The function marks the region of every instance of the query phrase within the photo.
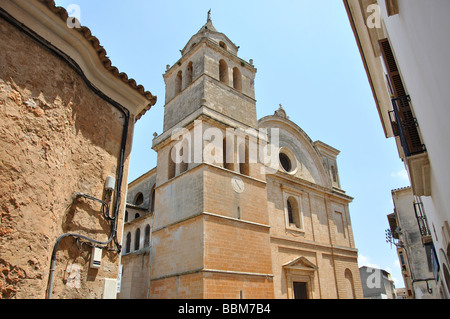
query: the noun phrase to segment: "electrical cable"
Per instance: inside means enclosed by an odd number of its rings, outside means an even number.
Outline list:
[[[81,77],[86,84],[94,93],[120,111],[124,115],[124,120],[119,158],[119,162],[117,174],[117,180],[116,195],[114,207],[114,212],[112,217],[109,216],[109,213],[103,212],[106,219],[111,222],[111,231],[108,240],[104,242],[98,241],[83,235],[70,233],[60,235],[54,246],[51,258],[51,262],[48,285],[47,298],[51,300],[53,288],[53,278],[55,269],[56,257],[56,253],[62,240],[68,237],[72,237],[78,240],[83,240],[99,246],[103,249],[109,249],[106,246],[112,242],[116,245],[115,251],[120,254],[121,250],[121,246],[118,241],[117,236],[117,220],[120,212],[121,200],[121,193],[122,183],[124,176],[125,154],[129,129],[130,114],[129,110],[103,93],[92,84],[84,73],[81,67],[68,55],[12,16],[2,8],[0,8],[0,17],[12,25],[66,63]],[[84,198],[95,199],[88,195],[82,194]],[[104,201],[101,201],[104,207]]]

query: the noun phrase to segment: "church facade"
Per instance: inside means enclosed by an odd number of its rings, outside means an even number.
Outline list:
[[[120,292],[117,297],[123,299],[144,298],[233,299],[237,298],[254,299],[326,299],[363,297],[348,204],[353,200],[341,188],[337,163],[338,150],[320,141],[313,142],[303,130],[290,120],[282,106],[272,115],[257,120],[254,81],[257,71],[251,60],[247,62],[238,57],[238,47],[224,34],[216,31],[209,14],[207,22],[189,41],[181,52],[182,58],[172,66],[168,66],[164,78],[166,86],[164,132],[153,139],[153,148],[158,154],[156,167],[129,184],[124,228]]]

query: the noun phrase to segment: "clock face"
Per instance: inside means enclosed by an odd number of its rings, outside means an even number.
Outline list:
[[[238,193],[243,193],[245,189],[245,186],[243,180],[239,177],[233,177],[231,181],[232,186],[234,190]]]

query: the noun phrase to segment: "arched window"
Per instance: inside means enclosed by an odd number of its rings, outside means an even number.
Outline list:
[[[155,187],[154,185],[151,191],[151,199],[150,212],[153,213],[155,209]]]
[[[125,251],[126,253],[130,253],[131,245],[131,234],[132,233],[128,232],[126,238],[126,247]]]
[[[222,152],[223,156],[223,166],[225,169],[232,170],[234,169],[234,152],[233,147],[234,149],[234,143],[231,143],[234,141],[229,141],[229,139],[233,136],[226,136],[223,140],[223,148]]]
[[[179,152],[180,158],[181,159],[179,173],[180,171],[180,174],[188,170],[188,166],[190,159],[190,147],[189,143],[187,139],[184,139],[182,143],[181,148]]]
[[[140,191],[136,196],[134,202],[135,205],[137,206],[142,205],[144,201],[144,197],[142,193]]]
[[[443,270],[445,282],[448,290],[450,291],[450,274],[449,269],[448,269],[446,264],[444,263],[442,263],[443,267]]]
[[[150,245],[150,225],[147,225],[145,229],[145,236],[144,243],[144,247],[149,247]]]
[[[127,210],[126,212],[125,210],[125,213],[124,222],[128,222],[129,215]]]
[[[351,273],[350,269],[346,269],[345,272],[345,284],[346,292],[347,294],[346,299],[356,299],[352,272]]]
[[[288,173],[293,174],[297,171],[297,162],[295,156],[292,151],[287,148],[281,148],[279,154],[279,160],[282,171],[283,170]]]
[[[292,204],[290,200],[287,201],[288,218],[289,224],[293,224],[294,223],[293,210]]]
[[[140,217],[140,214],[138,213],[136,213],[134,217],[136,219]]]
[[[288,225],[291,227],[301,228],[300,215],[299,206],[297,201],[294,197],[290,196],[287,200],[286,205],[288,221]]]
[[[450,244],[448,244],[446,249],[446,253],[443,249],[440,249],[440,255],[442,262],[441,261],[443,275],[444,278],[443,285],[445,284],[447,288],[448,291],[450,291],[450,272],[447,265],[446,261],[449,260],[450,256]],[[443,235],[444,237],[445,232],[444,227],[442,227]],[[447,224],[447,222],[444,223]],[[436,258],[436,256],[433,257]]]
[[[245,142],[240,143],[239,148],[239,166],[240,172],[241,174],[249,176],[250,174],[249,156],[248,137],[247,139],[246,137]]]
[[[242,76],[240,70],[236,67],[234,68],[233,69],[233,85],[234,89],[238,90],[240,93],[242,90]]]
[[[169,180],[175,177],[176,173],[176,167],[175,163],[173,159],[172,153],[177,149],[173,148],[172,148],[169,153],[168,157],[168,178]]]
[[[193,62],[189,62],[189,63],[186,70],[186,86],[190,85],[193,81]]]
[[[179,71],[176,77],[175,86],[175,95],[179,94],[181,92],[182,88],[182,71]]]
[[[138,228],[135,233],[135,240],[134,251],[139,250],[140,246],[140,229]]]
[[[228,66],[226,62],[223,59],[219,61],[219,77],[220,81],[228,85],[229,81],[228,80]]]
[[[284,153],[280,153],[279,156],[281,165],[286,172],[290,172],[292,168],[292,164],[288,156]]]
[[[222,41],[220,41],[219,44],[220,47],[226,50],[227,48],[226,44]]]

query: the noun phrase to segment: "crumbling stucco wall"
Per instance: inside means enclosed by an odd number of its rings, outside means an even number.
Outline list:
[[[117,177],[124,122],[124,115],[116,108],[93,92],[81,77],[62,59],[0,17],[0,251],[0,298],[45,298],[52,250],[56,240],[60,235],[67,232],[81,234],[100,241],[106,241],[110,233],[109,223],[102,217],[101,204],[86,200],[73,201],[72,196],[75,192],[82,192],[101,199],[104,195],[104,184],[107,176]],[[87,245],[80,245],[72,238],[67,238],[62,241],[57,254],[53,293],[53,298],[102,298],[105,278],[117,279],[119,258],[117,253],[104,250],[101,270],[89,269],[91,250]],[[133,123],[130,123],[125,159],[125,173],[122,188],[118,239],[121,243],[121,227],[124,204]]]

